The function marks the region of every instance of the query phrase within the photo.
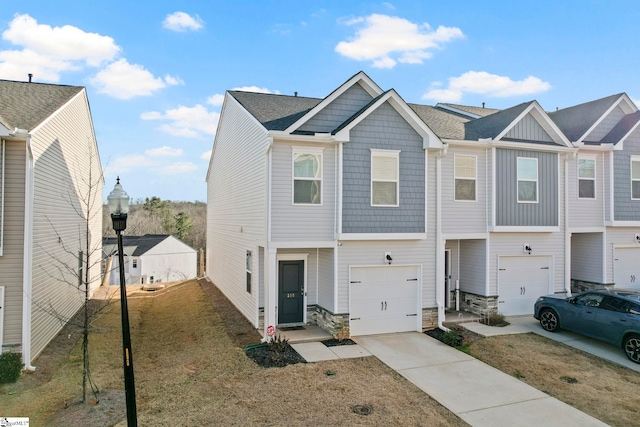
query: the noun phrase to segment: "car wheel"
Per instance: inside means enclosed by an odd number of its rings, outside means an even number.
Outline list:
[[[623,347],[628,358],[635,363],[640,363],[640,335],[632,335],[625,338]]]
[[[540,314],[540,324],[545,331],[551,332],[556,332],[559,328],[559,322],[557,314],[553,310],[549,309],[544,309]]]

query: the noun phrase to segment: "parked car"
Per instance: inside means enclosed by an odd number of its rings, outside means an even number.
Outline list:
[[[545,331],[554,332],[561,328],[610,343],[617,346],[621,346],[630,360],[636,363],[640,363],[640,292],[633,290],[615,289],[611,291],[587,291],[568,298],[564,295],[551,295],[539,297],[534,306],[534,316]]]

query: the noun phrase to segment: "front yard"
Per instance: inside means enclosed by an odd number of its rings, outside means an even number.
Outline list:
[[[291,365],[283,368],[262,369],[244,354],[242,347],[259,341],[260,336],[223,296],[210,283],[191,281],[183,285],[129,299],[139,425],[401,425],[464,426],[464,422],[373,357]],[[35,363],[38,371],[22,375],[17,383],[0,386],[0,416],[28,416],[32,426],[125,426],[119,301],[115,301],[95,319],[91,339],[91,370],[93,379],[100,389],[97,402],[88,405],[73,403],[80,392],[82,362],[77,331],[63,331]],[[636,425],[640,411],[640,374],[533,334],[477,339],[467,347],[473,356],[613,426]],[[373,410],[370,415],[355,414],[353,408],[363,404]]]

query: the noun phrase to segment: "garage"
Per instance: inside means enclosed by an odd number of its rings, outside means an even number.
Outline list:
[[[636,247],[629,247],[625,248],[614,248],[614,282],[616,287],[637,287],[640,282],[640,248]]]
[[[419,331],[421,327],[421,315],[419,300],[419,292],[421,288],[420,266],[380,266],[378,267],[350,267],[350,332],[352,336],[367,335],[411,331]]]
[[[551,256],[499,256],[498,261],[498,311],[505,315],[524,315],[533,314],[533,306],[539,296],[552,293],[551,283],[552,271]]]

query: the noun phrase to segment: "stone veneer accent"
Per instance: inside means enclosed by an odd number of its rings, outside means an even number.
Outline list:
[[[470,312],[482,316],[491,311],[498,312],[498,296],[484,296],[460,291],[460,310]]]
[[[575,293],[591,290],[597,290],[610,289],[614,287],[614,283],[609,284],[605,284],[594,282],[584,281],[575,279],[571,279],[571,292],[577,292]]]
[[[422,308],[422,331],[430,330],[434,329],[438,327],[438,308]]]

